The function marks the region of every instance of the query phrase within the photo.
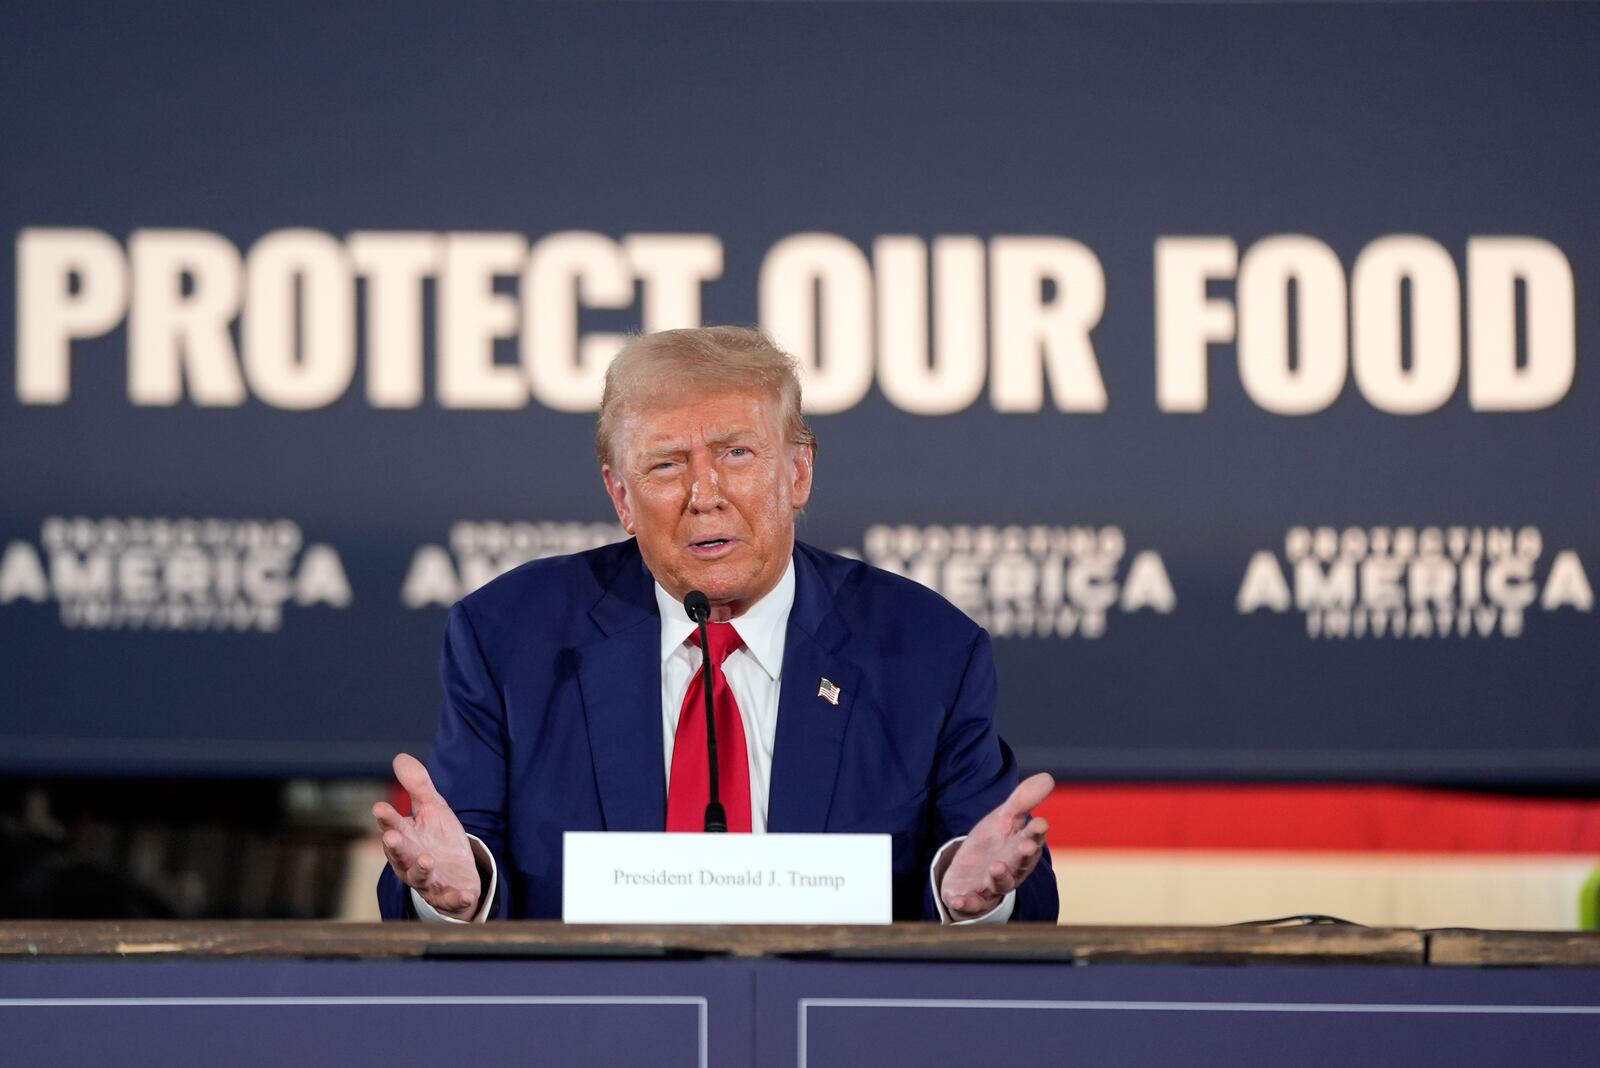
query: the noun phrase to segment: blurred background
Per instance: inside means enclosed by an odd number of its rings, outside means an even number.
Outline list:
[[[0,836],[14,863],[0,879],[0,917],[376,917],[371,888],[382,862],[368,818],[396,751],[426,752],[437,712],[437,647],[449,604],[518,562],[619,539],[592,457],[593,416],[605,363],[626,331],[719,322],[760,324],[801,360],[821,449],[802,539],[916,577],[990,628],[1001,675],[1001,727],[1027,770],[1052,770],[1063,784],[1048,806],[1066,923],[1225,923],[1305,913],[1412,926],[1593,927],[1600,890],[1600,674],[1593,583],[1600,560],[1600,386],[1585,361],[1595,322],[1600,11],[1586,3],[669,3],[285,4],[259,5],[20,4],[0,17],[0,429]]]

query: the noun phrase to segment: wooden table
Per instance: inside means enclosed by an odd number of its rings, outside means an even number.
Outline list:
[[[282,922],[0,922],[0,1032],[18,1063],[164,1065],[175,1063],[393,1065],[397,1043],[418,1062],[460,1061],[466,1041],[474,1068],[505,1064],[870,1066],[880,1068],[887,1053],[908,1064],[992,1058],[998,1035],[1016,1063],[1185,1064],[1293,1063],[1307,1065],[1578,1063],[1600,1051],[1600,935],[1556,932],[1426,931],[1339,926],[1198,928],[1001,926],[951,929],[919,924],[878,927],[610,927],[523,923],[464,926]]]

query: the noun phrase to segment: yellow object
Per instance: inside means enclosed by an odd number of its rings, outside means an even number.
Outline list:
[[[1581,886],[1579,897],[1579,929],[1584,930],[1600,930],[1600,868],[1596,868]]]

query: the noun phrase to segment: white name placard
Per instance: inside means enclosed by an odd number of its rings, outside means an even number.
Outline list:
[[[821,924],[886,924],[891,922],[891,854],[888,834],[716,834],[601,832],[567,832],[564,836],[563,920],[568,923]]]

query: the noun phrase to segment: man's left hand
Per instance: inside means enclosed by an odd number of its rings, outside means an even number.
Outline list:
[[[940,897],[954,920],[974,919],[992,910],[1033,871],[1041,854],[1048,825],[1043,818],[1029,817],[1030,810],[1045,800],[1056,786],[1053,777],[1041,772],[1020,783],[1007,800],[981,820],[967,836],[948,865],[940,883]]]

